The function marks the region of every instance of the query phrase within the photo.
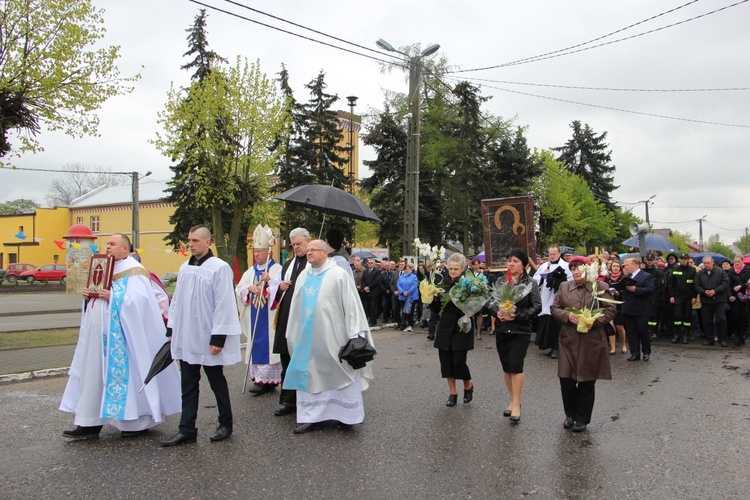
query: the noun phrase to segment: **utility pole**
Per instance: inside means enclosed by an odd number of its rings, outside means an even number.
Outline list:
[[[422,63],[422,58],[435,53],[441,47],[436,43],[424,49],[419,55],[412,56],[396,49],[382,38],[376,41],[377,46],[388,51],[398,53],[406,57],[409,65],[409,111],[410,117],[409,122],[405,176],[405,194],[403,255],[410,255],[414,239],[418,237],[419,195],[420,151],[420,86]]]
[[[349,134],[349,142],[347,147],[349,154],[349,170],[350,192],[354,193],[354,185],[356,181],[354,177],[354,144],[353,140],[354,132],[354,108],[358,99],[356,96],[348,96],[347,98],[350,109],[349,126],[350,127]]]
[[[656,194],[645,200],[640,201],[645,204],[645,221],[648,226],[649,224],[649,231],[650,229],[649,206],[649,205],[652,199],[656,197]]]
[[[706,215],[704,215],[704,216],[698,219],[699,225],[699,247],[701,252],[705,251],[704,250],[703,235],[703,231],[702,224],[705,219]]]
[[[149,171],[141,177],[138,172],[134,171],[131,173],[132,179],[132,243],[134,250],[140,247],[139,234],[140,230],[139,225],[139,211],[140,207],[139,192],[139,180],[152,174],[153,172]]]
[[[746,227],[745,230],[745,254],[750,253],[750,249],[748,249],[750,242],[748,239],[748,227]]]

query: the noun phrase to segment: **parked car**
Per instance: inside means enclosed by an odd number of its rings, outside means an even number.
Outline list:
[[[5,280],[11,283],[16,283],[20,276],[23,272],[30,271],[36,269],[36,266],[26,263],[13,263],[8,265],[8,267],[5,271]]]
[[[34,270],[22,272],[19,279],[27,281],[30,284],[36,281],[48,282],[49,281],[60,281],[61,284],[65,284],[66,280],[66,274],[67,270],[65,265],[61,264],[46,264]]]

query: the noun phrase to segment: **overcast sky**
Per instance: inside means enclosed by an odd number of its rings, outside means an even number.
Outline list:
[[[324,0],[238,1],[244,5],[372,49],[381,37],[397,48],[415,43],[442,45],[438,54],[459,70],[504,64],[574,46],[622,29],[676,8],[671,12],[580,48],[630,37],[634,38],[562,56],[487,70],[452,74],[481,85],[484,95],[494,96],[485,106],[485,113],[516,118],[516,124],[527,127],[529,146],[542,149],[563,145],[571,136],[570,121],[587,122],[597,133],[607,132],[619,187],[612,198],[643,218],[644,203],[635,204],[656,194],[649,215],[656,228],[669,227],[698,236],[698,219],[705,215],[704,239],[718,232],[727,244],[736,240],[750,223],[747,172],[750,149],[750,64],[750,2],[737,0],[653,1],[552,0],[451,2],[435,0],[361,2]],[[109,100],[100,111],[100,137],[76,139],[45,131],[38,138],[46,152],[13,160],[17,167],[54,169],[76,162],[123,171],[153,171],[152,179],[168,180],[170,163],[148,142],[155,137],[157,112],[162,109],[171,81],[180,86],[189,83],[189,73],[178,68],[185,63],[186,31],[201,6],[187,0],[94,0],[95,6],[105,9],[106,43],[121,45],[120,69],[123,75],[143,74],[133,93]],[[357,114],[383,109],[383,90],[406,91],[404,74],[382,74],[377,61],[305,40],[208,8],[209,47],[233,62],[236,55],[259,60],[265,73],[276,74],[285,63],[298,99],[307,101],[302,86],[324,70],[329,92],[341,96],[338,109],[347,109],[345,96],[358,95]],[[23,197],[42,203],[53,175],[0,168],[0,202]],[[205,4],[340,46],[345,45],[221,0],[205,0]],[[595,90],[590,88],[674,91],[662,92]],[[674,92],[706,88],[742,90]],[[374,152],[363,149],[361,159],[373,159]],[[351,47],[354,51],[389,58]],[[554,86],[589,87],[582,90]]]

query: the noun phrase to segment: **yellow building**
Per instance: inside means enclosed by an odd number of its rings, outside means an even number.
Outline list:
[[[165,201],[167,184],[160,182],[141,182],[139,192],[139,237],[140,241],[139,250],[142,262],[145,267],[159,276],[169,272],[177,272],[181,264],[188,258],[189,254],[175,253],[163,238],[173,230],[168,221],[174,210],[174,205]],[[114,233],[124,233],[132,238],[132,192],[130,185],[100,187],[71,202],[69,225],[83,224],[89,227],[97,237],[95,244],[99,246],[99,252],[104,253],[107,239]]]
[[[0,268],[6,268],[9,264],[18,262],[32,264],[38,267],[48,263],[65,263],[65,250],[60,248],[54,241],[61,241],[70,226],[69,212],[67,208],[37,208],[32,212],[25,214],[0,215]]]

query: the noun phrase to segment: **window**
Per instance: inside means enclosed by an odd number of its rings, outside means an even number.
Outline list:
[[[95,233],[99,232],[99,216],[91,216],[90,219],[90,229]]]
[[[80,216],[76,218],[76,224],[83,224],[83,217],[80,217]]]

